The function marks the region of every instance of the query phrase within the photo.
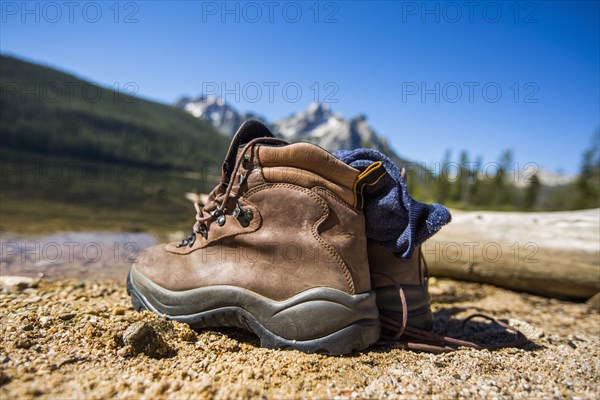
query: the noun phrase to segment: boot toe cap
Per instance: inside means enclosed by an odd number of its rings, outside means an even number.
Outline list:
[[[132,265],[132,269],[135,269],[137,273],[142,275],[154,283],[162,287],[169,289],[174,289],[175,284],[171,281],[175,274],[173,273],[174,269],[169,267],[173,265],[175,260],[172,259],[174,255],[165,250],[165,244],[160,244],[145,249],[138,257],[137,261]]]

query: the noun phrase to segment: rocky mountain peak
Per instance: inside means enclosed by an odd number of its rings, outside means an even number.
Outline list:
[[[251,118],[264,119],[252,113],[240,113],[234,108],[220,98],[215,96],[207,96],[201,95],[193,99],[189,97],[183,97],[174,103],[174,107],[183,109],[195,116],[208,122],[224,134],[229,136],[233,136],[241,124],[246,120]]]
[[[386,154],[399,163],[403,162],[389,147],[386,139],[373,130],[368,123],[366,115],[362,114],[349,119],[333,111],[328,104],[312,103],[304,110],[277,121],[269,123],[265,119],[249,113],[241,114],[227,103],[218,98],[210,96],[200,96],[194,99],[183,98],[174,104],[175,107],[182,108],[198,118],[202,118],[227,135],[233,135],[242,122],[249,118],[257,118],[267,123],[274,133],[284,138],[290,142],[307,141],[318,145],[331,152],[343,149],[353,149],[363,147],[376,149]]]

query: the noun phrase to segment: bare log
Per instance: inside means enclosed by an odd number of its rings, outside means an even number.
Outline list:
[[[432,276],[449,277],[462,280],[493,284],[498,286],[552,297],[574,299],[586,299],[600,292],[600,209],[582,211],[543,213],[453,212],[453,222],[422,247]]]

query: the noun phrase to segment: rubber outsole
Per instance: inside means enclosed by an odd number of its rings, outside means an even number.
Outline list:
[[[133,306],[137,311],[148,310],[171,319],[189,324],[192,328],[199,329],[221,327],[232,327],[241,328],[251,332],[259,338],[261,347],[276,349],[291,349],[311,353],[321,353],[335,355],[342,355],[365,349],[379,340],[381,330],[374,292],[353,296],[333,289],[323,288],[311,289],[283,302],[277,302],[240,288],[221,286],[182,292],[171,292],[150,282],[132,267],[127,280],[127,291],[131,297]]]

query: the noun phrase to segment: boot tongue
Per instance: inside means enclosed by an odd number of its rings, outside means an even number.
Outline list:
[[[222,181],[225,182],[229,177],[234,167],[238,153],[240,147],[255,139],[265,137],[274,137],[266,125],[257,120],[251,119],[246,121],[240,126],[231,143],[224,163],[222,167]]]

